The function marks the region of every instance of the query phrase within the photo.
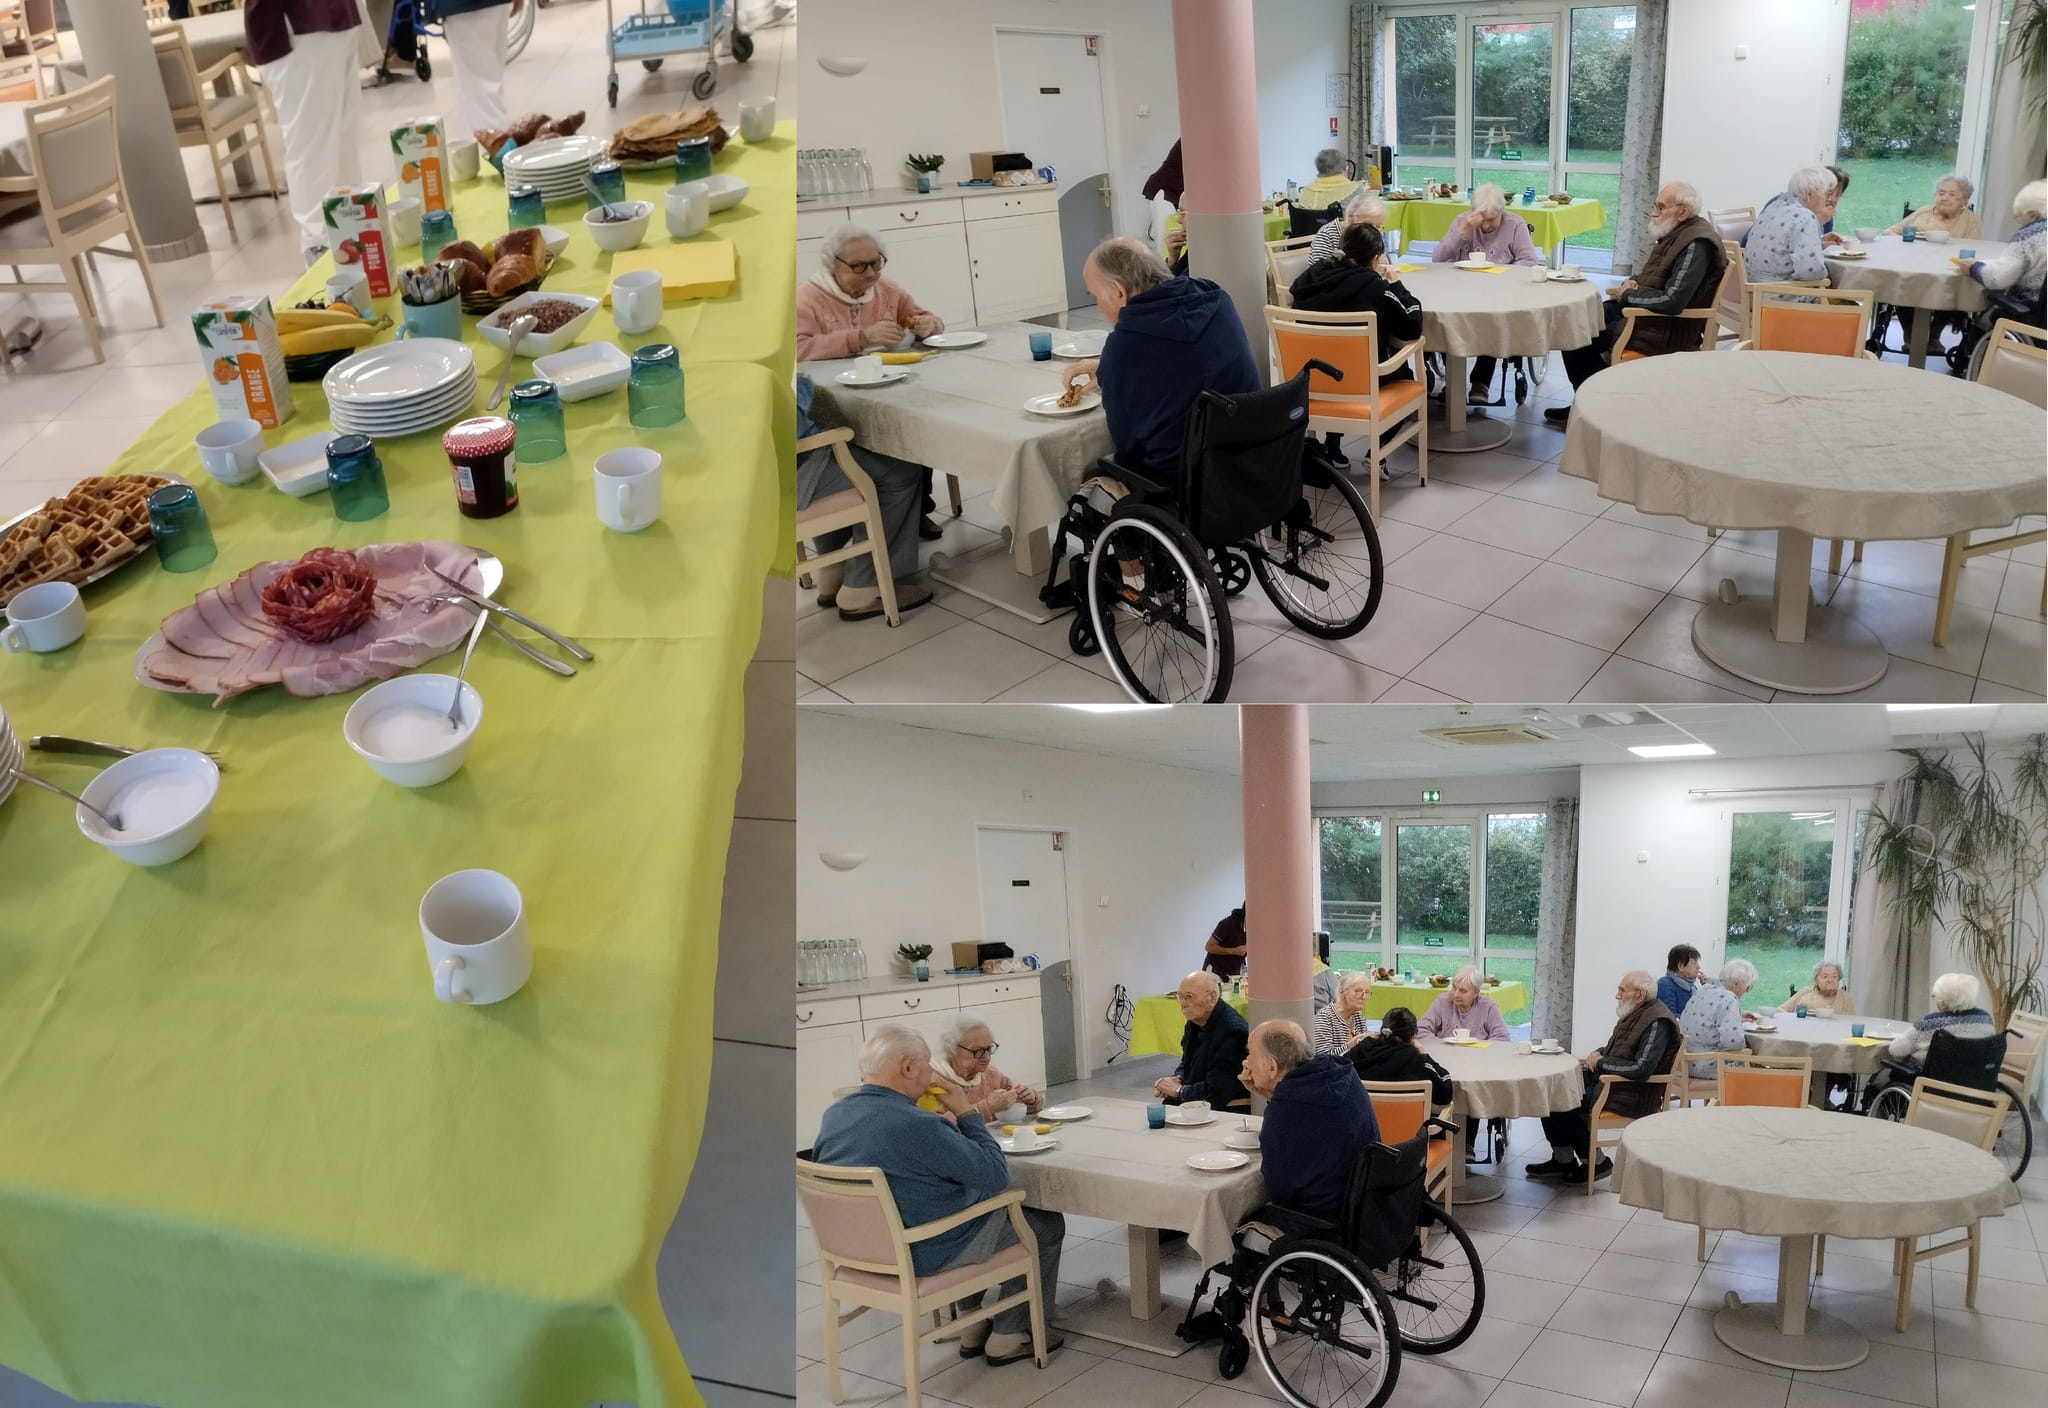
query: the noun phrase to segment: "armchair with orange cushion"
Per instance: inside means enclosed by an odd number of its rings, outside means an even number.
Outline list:
[[[1381,466],[1392,450],[1413,441],[1416,447],[1419,483],[1427,484],[1427,400],[1423,356],[1426,341],[1421,336],[1381,357],[1379,315],[1373,312],[1322,312],[1268,305],[1264,311],[1273,346],[1276,378],[1290,378],[1312,359],[1337,367],[1342,383],[1315,371],[1309,379],[1308,432],[1368,437],[1369,445],[1369,504],[1372,517],[1378,519]],[[1389,374],[1406,366],[1410,377],[1391,381]]]

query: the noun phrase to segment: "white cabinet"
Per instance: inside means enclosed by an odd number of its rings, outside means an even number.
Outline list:
[[[796,1149],[810,1149],[816,1137],[821,1116],[833,1101],[835,1090],[860,1084],[859,1057],[864,1038],[862,1027],[856,1022],[817,1027],[798,1026],[796,1033]]]
[[[940,317],[950,327],[969,328],[978,321],[975,282],[971,274],[961,223],[956,218],[953,222],[900,229],[879,228],[888,253],[887,276],[903,287],[917,303]]]
[[[870,1025],[886,1022],[904,1022],[936,1012],[954,1012],[960,1007],[959,995],[947,986],[936,987],[920,985],[916,987],[863,996],[858,999],[861,1021]]]
[[[1056,213],[1018,214],[972,220],[965,226],[977,322],[994,322],[1062,311],[1067,303],[1059,221]]]
[[[953,328],[1061,313],[1066,309],[1066,289],[1056,189],[1024,189],[945,198],[871,199],[868,204],[805,208],[797,214],[797,273],[801,280],[817,270],[822,240],[831,228],[847,220],[873,229],[884,244],[888,258],[887,275]]]
[[[1042,1091],[1045,1077],[1041,1010],[1034,979],[1032,996],[1010,1001],[979,1001],[974,1010],[989,1020],[993,1036],[1000,1048],[991,1059],[993,1063],[1005,1076]]]

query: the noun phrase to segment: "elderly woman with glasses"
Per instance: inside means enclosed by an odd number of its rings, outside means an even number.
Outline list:
[[[974,1012],[962,1011],[942,1030],[932,1065],[935,1081],[961,1093],[985,1119],[994,1119],[1002,1112],[1021,1102],[1029,1113],[1035,1115],[1045,1105],[1043,1093],[1006,1076],[992,1065],[992,1056],[999,1046],[986,1019]]]
[[[1370,1033],[1363,1012],[1371,991],[1371,974],[1354,970],[1340,975],[1336,1000],[1316,1014],[1311,1035],[1312,1050],[1317,1054],[1342,1055]]]
[[[797,289],[797,356],[800,361],[846,358],[907,345],[914,339],[932,336],[944,330],[943,320],[920,306],[904,288],[882,274],[888,258],[874,232],[856,224],[842,224],[829,231],[821,244],[819,270]]]
[[[1944,231],[1959,239],[1976,239],[1982,236],[1982,222],[1978,213],[1968,208],[1974,189],[1970,181],[1958,174],[1951,174],[1941,179],[1935,187],[1933,203],[1916,209],[1911,214],[1883,231],[1887,235],[1899,234],[1909,227],[1921,235],[1933,231]]]
[[[1344,203],[1339,217],[1323,225],[1312,238],[1309,248],[1311,263],[1338,259],[1340,242],[1345,231],[1355,225],[1368,224],[1383,231],[1388,212],[1383,200],[1368,187],[1360,186]]]
[[[1474,1039],[1507,1041],[1509,1034],[1504,1018],[1496,1003],[1481,992],[1483,978],[1476,966],[1464,965],[1453,975],[1447,991],[1432,1002],[1419,1023],[1421,1035],[1431,1038],[1446,1037],[1461,1029],[1467,1030]]]

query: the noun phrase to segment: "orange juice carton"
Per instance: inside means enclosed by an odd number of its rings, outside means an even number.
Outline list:
[[[251,418],[268,429],[289,421],[295,410],[286,374],[281,343],[271,303],[265,295],[220,298],[203,305],[192,314],[192,323],[207,372],[207,381],[222,419]]]
[[[390,145],[397,167],[403,195],[421,199],[423,212],[449,210],[447,143],[443,121],[438,115],[425,115],[391,128]]]
[[[389,204],[380,183],[361,186],[336,188],[323,198],[323,217],[336,267],[360,266],[365,273],[373,297],[389,296],[394,290],[392,251],[394,247],[389,224]]]

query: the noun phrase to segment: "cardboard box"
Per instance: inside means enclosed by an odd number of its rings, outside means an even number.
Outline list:
[[[252,419],[269,429],[288,421],[295,412],[272,306],[266,296],[221,298],[201,306],[192,315],[192,324],[200,347],[207,380],[221,419]]]
[[[446,134],[442,120],[437,114],[418,117],[391,129],[390,144],[397,167],[402,195],[421,199],[423,213],[450,209]]]
[[[951,944],[952,961],[950,965],[951,969],[978,969],[982,961],[980,955],[981,941],[955,942]]]
[[[1005,152],[983,151],[969,153],[971,177],[975,180],[991,180],[997,172],[1013,170],[1031,170],[1031,164],[1028,156],[1020,152]]]
[[[372,297],[386,297],[394,292],[394,248],[389,225],[389,204],[380,183],[355,187],[338,188],[323,198],[323,219],[329,234],[329,244],[337,268],[358,264],[365,272]]]

